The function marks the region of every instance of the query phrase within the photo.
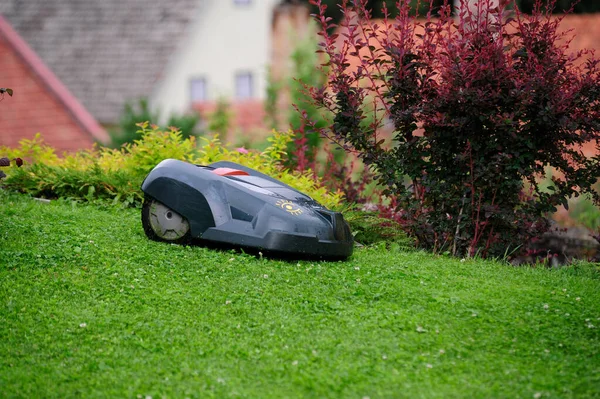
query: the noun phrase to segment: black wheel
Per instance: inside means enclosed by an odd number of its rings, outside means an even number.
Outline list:
[[[185,244],[190,242],[191,237],[189,224],[186,218],[159,202],[153,199],[145,199],[142,210],[142,223],[144,231],[148,238],[157,241]]]

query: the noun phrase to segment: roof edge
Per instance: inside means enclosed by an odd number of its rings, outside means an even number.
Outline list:
[[[4,17],[0,14],[0,34],[2,34],[20,57],[43,82],[55,96],[65,107],[80,126],[92,136],[97,141],[103,144],[107,144],[111,141],[110,137],[106,131],[90,113],[46,65],[30,46],[25,42]]]

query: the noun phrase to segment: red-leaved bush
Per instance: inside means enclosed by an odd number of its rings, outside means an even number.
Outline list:
[[[481,0],[477,6],[469,8],[461,1],[453,16],[449,4],[417,20],[409,16],[409,1],[398,1],[398,17],[377,22],[372,20],[365,0],[342,1],[343,20],[336,28],[325,16],[325,7],[317,0],[310,0],[321,9],[316,18],[321,25],[321,51],[327,55],[328,80],[324,87],[310,88],[315,103],[334,114],[334,122],[323,134],[347,150],[358,154],[397,204],[407,227],[424,247],[463,256],[502,256],[547,229],[546,215],[573,195],[590,193],[597,203],[600,198],[591,188],[600,174],[599,157],[585,158],[578,146],[600,139],[600,63],[585,51],[571,55],[568,49],[569,36],[559,33],[560,18],[552,16],[539,0],[532,15],[521,15],[513,1],[500,1],[499,7],[492,7],[491,0]],[[541,189],[539,182],[547,166],[557,170],[550,189]],[[390,147],[384,141],[386,128],[392,130],[393,143]],[[362,122],[369,113],[373,122],[366,126]]]

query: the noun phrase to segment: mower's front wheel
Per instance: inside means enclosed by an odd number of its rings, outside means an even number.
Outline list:
[[[152,240],[182,244],[187,244],[191,241],[190,228],[187,219],[158,201],[151,198],[146,198],[143,205],[142,212],[142,223],[145,234]]]

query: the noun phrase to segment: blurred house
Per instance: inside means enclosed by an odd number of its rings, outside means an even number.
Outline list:
[[[245,130],[263,126],[264,113],[263,104],[266,93],[268,68],[275,53],[283,53],[273,50],[274,39],[275,16],[288,14],[275,11],[281,7],[288,7],[295,1],[269,0],[121,0],[1,0],[0,11],[45,63],[103,126],[111,126],[117,124],[126,102],[134,102],[143,97],[147,98],[151,107],[160,111],[163,118],[173,113],[181,114],[194,109],[204,112],[214,110],[217,101],[225,98],[231,105],[235,124]]]
[[[309,17],[304,1],[290,0],[69,0],[1,0],[0,12],[55,76],[91,115],[105,127],[117,125],[126,102],[135,102],[144,96],[165,120],[171,114],[198,111],[205,115],[215,110],[218,101],[223,98],[230,103],[234,124],[239,131],[248,132],[264,127],[264,104],[269,69],[274,79],[282,81],[289,72],[290,56],[299,35],[306,34]],[[571,47],[600,48],[600,14],[568,16],[562,26],[574,29],[576,36]],[[28,137],[38,130],[48,137],[53,120],[47,121],[42,126],[19,129],[18,134]],[[290,108],[285,91],[279,100],[279,109]],[[15,103],[20,90],[16,83],[0,82],[0,86],[15,88]],[[0,106],[0,115],[8,115],[7,99]],[[36,101],[31,99],[29,113],[35,115]]]
[[[46,66],[36,54],[0,14],[0,68],[1,74],[0,85],[14,90],[13,98],[5,94],[0,105],[0,145],[15,147],[22,138],[32,139],[37,132],[43,132],[49,144],[60,150],[74,150],[91,146],[94,142],[107,143],[110,139],[106,132],[71,93]]]

